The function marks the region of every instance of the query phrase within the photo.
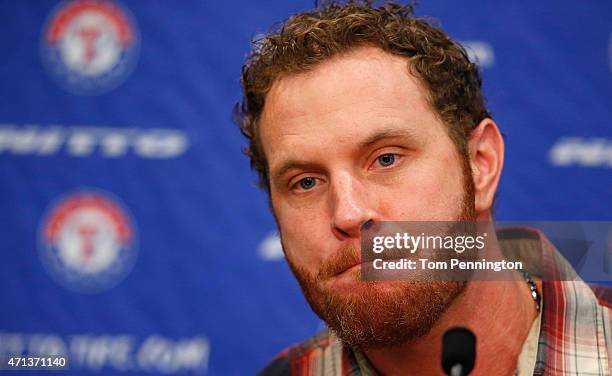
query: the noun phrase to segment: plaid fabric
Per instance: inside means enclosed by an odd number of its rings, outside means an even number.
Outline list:
[[[542,282],[542,318],[537,357],[534,375],[601,375],[612,376],[612,289],[589,286],[578,278],[573,270],[541,233],[536,231],[523,229],[519,231],[513,229],[498,235],[503,248],[519,249],[532,255],[534,254],[533,240],[537,240],[537,248],[543,258],[541,262],[548,267],[545,272],[547,276]],[[326,330],[300,344],[290,347],[278,355],[259,375],[325,376],[332,375],[377,375],[364,355],[342,345],[341,341],[332,333]]]

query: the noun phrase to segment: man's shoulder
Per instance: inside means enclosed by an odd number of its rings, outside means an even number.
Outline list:
[[[320,367],[342,367],[342,363],[347,360],[342,357],[347,355],[344,351],[341,342],[326,329],[300,343],[290,346],[275,357],[258,375],[263,376],[288,375],[317,374],[326,374],[325,370]],[[318,373],[314,370],[321,368]]]

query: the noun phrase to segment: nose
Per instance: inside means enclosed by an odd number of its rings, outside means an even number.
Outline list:
[[[340,172],[332,180],[330,194],[329,198],[332,216],[331,225],[333,234],[340,240],[345,240],[350,238],[359,239],[361,227],[367,222],[376,220],[374,207],[374,203],[370,198],[375,192],[369,192],[359,180],[349,172]]]

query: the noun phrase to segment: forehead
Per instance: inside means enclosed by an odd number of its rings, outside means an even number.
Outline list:
[[[264,151],[271,169],[276,159],[301,151],[306,147],[327,146],[330,140],[337,146],[367,138],[378,128],[404,128],[424,134],[428,132],[428,123],[438,122],[426,99],[425,91],[416,78],[409,73],[408,59],[387,53],[375,47],[362,47],[347,54],[332,58],[309,72],[292,75],[277,80],[269,91],[260,123],[260,134]]]

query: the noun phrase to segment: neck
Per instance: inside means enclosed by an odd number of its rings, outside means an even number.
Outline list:
[[[477,356],[475,367],[470,375],[512,375],[516,368],[518,358],[537,312],[527,284],[522,278],[512,279],[509,274],[505,281],[473,281],[468,284],[465,290],[451,305],[428,334],[397,347],[366,350],[365,354],[373,365],[381,374],[388,375],[422,374],[433,375],[444,375],[441,367],[442,337],[446,330],[454,326],[463,326],[473,331],[477,339],[476,352]]]

